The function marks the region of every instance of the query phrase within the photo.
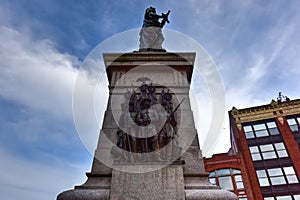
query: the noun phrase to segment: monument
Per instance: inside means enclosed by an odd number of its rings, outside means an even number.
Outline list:
[[[205,171],[197,134],[194,123],[193,115],[190,104],[189,93],[196,53],[190,52],[168,52],[162,48],[163,38],[162,29],[167,22],[169,13],[158,15],[154,7],[148,7],[145,12],[143,26],[140,32],[140,46],[139,51],[127,53],[104,53],[103,55],[109,86],[109,99],[92,166],[91,172],[87,174],[87,180],[83,185],[77,186],[72,190],[66,191],[58,195],[57,200],[131,200],[135,199],[146,200],[158,200],[162,199],[173,200],[191,200],[195,199],[202,200],[233,200],[237,198],[234,194],[211,185],[208,180],[208,175]]]

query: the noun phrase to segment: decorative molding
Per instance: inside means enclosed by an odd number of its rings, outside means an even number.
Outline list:
[[[239,131],[242,131],[242,127],[241,123],[237,123],[237,127]]]
[[[247,122],[262,120],[272,118],[276,118],[276,116],[282,125],[284,122],[283,117],[286,116],[298,114],[300,113],[300,99],[299,99],[287,102],[278,103],[273,100],[270,104],[266,105],[249,108],[244,109],[240,109],[240,110],[234,107],[232,109],[230,112],[234,118],[236,122],[239,129],[240,131],[241,129],[242,128],[238,125]]]

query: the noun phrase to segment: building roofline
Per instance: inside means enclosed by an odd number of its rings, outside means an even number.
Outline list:
[[[268,110],[272,110],[276,109],[276,110],[280,108],[284,108],[292,106],[292,107],[296,106],[300,106],[300,99],[294,99],[296,100],[292,100],[283,102],[278,102],[274,100],[273,100],[268,104],[257,106],[246,108],[240,109],[236,109],[238,108],[234,107],[229,111],[229,114],[236,115],[251,113],[256,112],[264,111]]]

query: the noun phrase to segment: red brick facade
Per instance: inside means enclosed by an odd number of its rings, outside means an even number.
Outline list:
[[[236,169],[241,170],[242,176],[246,173],[241,167],[241,160],[240,155],[229,155],[228,153],[225,153],[221,154],[216,154],[211,158],[205,158],[204,160],[205,168],[207,172],[211,172],[220,169]],[[247,195],[245,191],[245,189],[242,189],[238,190],[236,186],[234,186],[234,190],[231,192],[233,192],[238,196],[245,196]],[[217,185],[219,185],[218,182]],[[245,181],[244,184],[245,186]]]
[[[239,169],[242,174],[245,191],[248,200],[281,199],[289,199],[293,200],[300,199],[300,151],[299,147],[300,129],[300,100],[292,100],[294,101],[278,102],[273,101],[267,105],[237,110],[239,109],[233,108],[229,113],[231,132],[231,141],[232,145],[231,152],[231,156],[227,153],[213,155],[212,158],[205,158],[204,160],[206,171],[211,172],[219,169],[230,168]],[[287,120],[293,118],[297,123],[297,130],[292,130]],[[234,190],[235,193],[239,196],[238,191]],[[274,171],[278,172],[274,175]]]

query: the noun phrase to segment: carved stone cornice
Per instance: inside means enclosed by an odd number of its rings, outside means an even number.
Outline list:
[[[233,117],[237,125],[242,124],[242,123],[255,121],[268,119],[273,118],[278,118],[281,123],[283,123],[283,116],[287,116],[291,115],[300,114],[300,99],[296,99],[298,100],[287,101],[289,102],[283,102],[279,103],[273,100],[272,100],[270,104],[259,106],[248,108],[242,109],[238,109],[234,107],[229,112]]]

